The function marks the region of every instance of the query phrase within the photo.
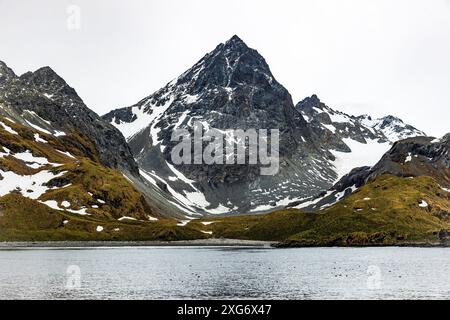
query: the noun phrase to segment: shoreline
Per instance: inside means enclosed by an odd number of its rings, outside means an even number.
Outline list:
[[[60,249],[69,248],[110,248],[133,247],[229,247],[279,249],[302,248],[370,248],[397,247],[424,248],[450,248],[450,243],[441,243],[419,242],[387,244],[348,245],[313,245],[294,243],[287,243],[272,241],[246,240],[233,239],[199,239],[195,240],[161,241],[0,241],[0,250],[9,249],[16,249],[39,248],[43,249],[48,248]]]
[[[25,248],[85,248],[138,247],[241,247],[264,248],[274,248],[275,242],[265,241],[229,239],[200,239],[198,240],[163,241],[10,241],[0,242],[0,250],[4,249]]]
[[[289,243],[280,242],[271,244],[276,248],[284,249],[295,248],[348,248],[376,248],[397,247],[420,248],[450,248],[450,243],[434,242],[404,242],[388,244],[378,244],[374,243],[368,244],[363,244],[341,245],[332,245],[322,244],[314,245],[316,244],[311,244]]]

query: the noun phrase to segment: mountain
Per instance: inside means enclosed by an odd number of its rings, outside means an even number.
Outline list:
[[[91,111],[71,87],[48,66],[18,77],[5,63],[0,63],[0,241],[73,240],[182,240],[226,237],[230,238],[281,241],[283,246],[448,244],[450,236],[450,134],[436,140],[393,116],[373,120],[369,115],[352,116],[330,108],[314,95],[294,105],[288,91],[276,81],[263,57],[235,36],[205,56],[193,67],[161,89],[130,107],[114,110],[101,118]],[[215,157],[227,164],[195,164],[197,146],[212,151],[229,144],[246,152],[244,160],[251,160],[256,147],[267,144],[273,160],[279,160],[279,169],[267,175],[268,163],[237,164],[238,155]],[[191,158],[194,163],[177,163],[172,156],[179,146],[179,138],[189,137],[189,142],[200,133],[201,139],[183,151],[182,159]],[[279,129],[279,145],[273,145],[277,134],[257,136],[261,140],[243,139],[233,129],[261,132],[268,129]],[[253,212],[276,211],[269,214],[254,215]],[[174,141],[172,134],[181,133]]]
[[[141,170],[142,175],[166,185],[168,197],[173,198],[189,216],[199,212],[216,214],[255,211],[273,208],[290,196],[315,193],[327,186],[334,173],[321,164],[325,163],[328,155],[317,149],[313,141],[317,140],[304,119],[295,109],[289,92],[276,81],[263,57],[256,50],[250,49],[239,37],[235,36],[205,56],[190,69],[161,89],[133,106],[113,111],[103,117],[117,127],[126,137]],[[205,133],[213,128],[226,132],[236,129],[280,129],[279,153],[280,157],[280,172],[274,176],[260,176],[260,165],[207,165],[199,164],[175,165],[171,159],[171,153],[176,143],[171,141],[171,134],[176,129],[185,129],[192,132],[195,121],[203,124]],[[303,169],[307,164],[312,169],[309,173]]]
[[[43,67],[34,72],[28,72],[20,76],[16,75],[4,62],[0,62],[0,116],[4,116],[19,124],[32,128],[40,132],[52,135],[65,143],[75,143],[76,148],[83,151],[84,155],[96,161],[109,168],[118,169],[130,179],[137,190],[143,194],[152,210],[166,216],[179,216],[179,209],[167,201],[159,187],[152,185],[140,176],[138,167],[129,146],[120,131],[99,116],[87,107],[73,88],[68,85],[65,81],[49,67]],[[96,155],[89,149],[83,141],[92,141]],[[73,135],[81,138],[72,140]]]
[[[430,137],[419,137],[409,138],[396,142],[389,151],[385,153],[381,159],[372,167],[367,166],[356,168],[340,179],[332,188],[316,197],[299,203],[293,203],[288,205],[310,211],[322,210],[344,199],[359,188],[383,175],[390,174],[399,177],[405,177],[410,178],[424,176],[430,177],[440,185],[443,190],[450,190],[450,134],[446,134],[443,138],[437,139]]]
[[[372,119],[369,115],[353,116],[333,109],[324,104],[316,95],[314,95],[303,100],[296,105],[297,109],[321,138],[320,145],[331,152],[337,158],[332,162],[339,178],[346,174],[351,170],[356,167],[375,164],[379,159],[390,147],[396,141],[411,137],[422,136],[426,136],[425,133],[405,123],[400,119],[390,115],[379,119]]]
[[[0,241],[103,240],[157,240],[200,239],[206,236],[200,231],[177,226],[177,221],[167,219],[158,211],[153,210],[144,197],[120,171],[106,166],[101,163],[99,154],[93,141],[85,136],[72,130],[66,130],[67,135],[57,135],[22,124],[8,117],[0,116]]]
[[[264,58],[255,50],[250,48],[236,35],[220,45],[201,59],[191,68],[159,90],[132,106],[114,110],[102,117],[119,129],[126,137],[143,176],[158,190],[165,193],[168,200],[179,207],[188,218],[201,214],[228,214],[271,211],[283,207],[293,201],[311,197],[330,187],[343,175],[356,166],[375,163],[383,153],[388,150],[396,136],[423,134],[419,131],[396,120],[387,117],[371,124],[369,117],[352,117],[326,107],[316,96],[306,99],[295,106],[287,89],[277,82]],[[226,143],[230,140],[250,152],[255,145],[250,141],[236,139],[232,131],[236,129],[250,130],[279,129],[279,171],[274,175],[260,175],[262,164],[220,164],[210,165],[172,162],[171,154],[178,143],[170,140],[173,132],[180,129],[192,135],[196,124],[201,124],[204,135],[213,134],[217,131],[224,134]],[[192,159],[196,156],[191,149]],[[214,147],[221,146],[214,141]]]
[[[417,246],[441,246],[450,244],[450,191],[442,189],[432,177],[422,176],[413,179],[394,176],[387,174],[379,177],[363,186],[354,193],[332,206],[325,208],[319,212],[308,212],[296,209],[285,209],[268,214],[210,218],[191,222],[186,226],[192,228],[201,226],[215,237],[274,241],[278,242],[277,246],[283,247],[336,246]]]
[[[376,165],[366,170],[366,174],[361,177],[360,181],[354,181],[357,187],[377,177],[387,173],[402,177],[407,177],[430,176],[443,187],[450,188],[450,134],[438,139],[427,137],[420,137],[410,138],[396,142],[393,146],[381,159]],[[354,179],[353,173],[349,173],[346,177],[344,177],[338,185],[345,185],[347,180]]]
[[[165,217],[177,215],[177,209],[149,187],[139,174],[138,168],[124,137],[115,127],[104,121],[86,106],[73,89],[48,66],[18,77],[5,63],[0,62],[0,239],[45,240],[70,239],[136,239],[153,240],[157,239],[200,238],[204,236],[200,231],[192,231],[176,227],[176,220]],[[146,194],[139,191],[145,185]],[[101,226],[102,231],[96,231],[96,226]]]
[[[313,95],[310,97],[306,98],[297,104],[296,108],[310,124],[316,127],[321,126],[334,134],[333,137],[340,140],[347,138],[363,142],[363,138],[371,140],[377,139],[383,141],[388,141],[393,142],[411,137],[420,136],[425,136],[426,134],[410,125],[406,124],[400,119],[391,115],[386,116],[382,118],[374,119],[368,115],[353,116],[333,109],[321,102],[317,95]]]
[[[346,175],[332,188],[319,196],[286,209],[263,215],[211,218],[190,222],[187,226],[198,227],[202,224],[207,225],[206,230],[216,237],[278,241],[278,246],[286,247],[297,246],[338,246],[427,245],[449,246],[450,239],[450,133],[439,139],[424,137],[409,138],[396,142],[375,166],[356,168]]]
[[[138,168],[124,137],[115,127],[104,121],[94,112],[87,107],[73,88],[69,86],[66,82],[49,67],[43,67],[34,72],[28,72],[20,76],[16,75],[5,63],[0,61],[0,115],[5,116],[21,124],[48,134],[58,137],[66,136],[74,132],[84,135],[92,139],[100,161],[107,167],[120,169],[136,176],[139,175]]]

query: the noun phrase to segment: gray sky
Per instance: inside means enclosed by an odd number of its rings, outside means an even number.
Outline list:
[[[101,115],[116,107],[128,106],[152,93],[183,72],[218,44],[237,34],[250,46],[258,50],[266,59],[274,75],[291,93],[295,103],[305,97],[315,93],[330,106],[352,114],[395,115],[429,134],[439,136],[450,131],[450,0],[291,0],[268,1],[264,0],[75,0],[0,0],[0,58],[19,74],[48,64],[77,90],[88,106]],[[80,7],[80,29],[73,28],[76,15],[66,13],[70,4]]]

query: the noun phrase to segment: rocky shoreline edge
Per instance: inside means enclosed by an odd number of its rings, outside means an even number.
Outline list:
[[[250,240],[228,239],[199,239],[197,240],[163,241],[8,241],[0,242],[0,250],[4,249],[37,248],[112,248],[127,247],[241,247],[264,248],[315,248],[326,247],[355,248],[378,247],[409,247],[432,248],[446,248],[450,247],[450,242],[406,242],[387,244],[379,244],[375,243],[365,244],[349,244],[343,245],[336,244],[308,243],[293,241],[278,242]]]
[[[233,239],[200,239],[198,240],[164,241],[22,241],[0,242],[0,249],[27,248],[79,248],[112,247],[181,247],[185,246],[200,247],[228,246],[235,247],[250,247],[273,248],[274,242],[264,241],[243,240]]]

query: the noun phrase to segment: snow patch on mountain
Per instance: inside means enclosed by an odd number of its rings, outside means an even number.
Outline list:
[[[392,145],[388,142],[381,143],[376,140],[367,140],[366,143],[361,143],[349,138],[344,138],[343,141],[351,150],[351,152],[340,152],[335,150],[331,150],[332,154],[337,158],[332,163],[338,176],[336,180],[338,180],[355,168],[365,166],[372,166],[376,164],[384,153],[386,153]]]
[[[35,133],[34,136],[35,141],[39,143],[49,143],[46,140],[40,137],[39,133]]]
[[[187,196],[180,193],[176,191],[162,178],[152,172],[148,172],[140,168],[140,173],[143,178],[149,182],[155,187],[160,189],[160,186],[157,181],[162,182],[167,187],[167,191],[171,194],[173,201],[169,201],[178,208],[189,216],[196,215],[196,204],[191,201]],[[190,197],[195,199],[195,194],[191,193]]]
[[[0,121],[0,126],[2,126],[4,130],[11,134],[18,135],[18,133],[9,126],[4,123],[5,122]]]
[[[13,157],[24,162],[29,167],[33,169],[38,169],[42,167],[43,166],[49,165],[55,167],[61,166],[61,164],[58,164],[49,162],[47,158],[43,157],[36,157],[30,152],[32,151],[27,150],[27,151],[19,153],[14,153]]]
[[[32,175],[20,175],[12,171],[4,171],[0,169],[0,176],[4,178],[0,182],[0,197],[8,194],[13,191],[20,192],[22,196],[27,197],[31,199],[37,199],[48,191],[49,189],[45,184],[51,180],[55,178],[63,176],[66,172],[62,172],[55,174],[48,170],[44,170]]]

